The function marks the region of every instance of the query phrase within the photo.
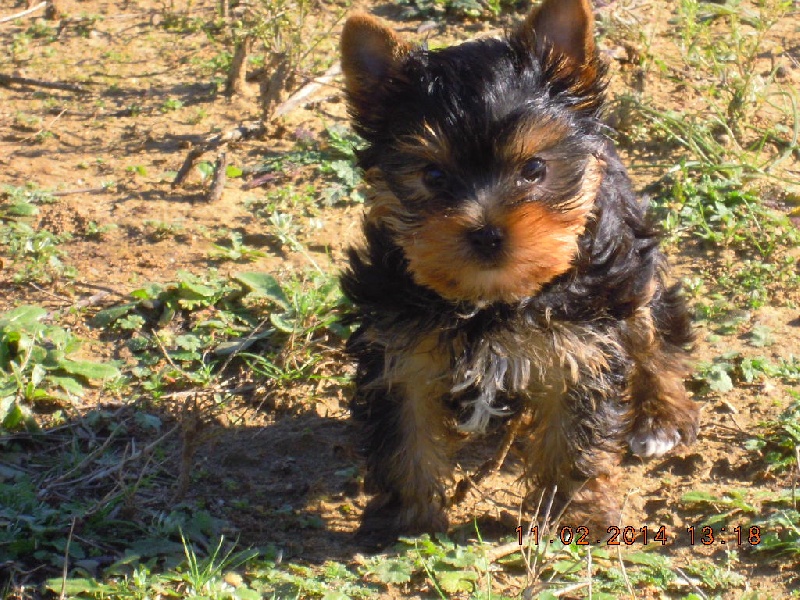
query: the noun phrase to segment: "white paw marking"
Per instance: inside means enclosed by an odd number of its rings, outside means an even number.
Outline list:
[[[636,455],[642,457],[655,457],[664,455],[677,445],[681,439],[679,432],[671,432],[660,430],[655,431],[648,431],[635,433],[628,440],[629,446],[632,452]]]

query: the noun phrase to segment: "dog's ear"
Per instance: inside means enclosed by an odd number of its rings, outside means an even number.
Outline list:
[[[399,64],[411,49],[389,26],[379,19],[366,14],[357,14],[350,17],[345,23],[341,39],[341,61],[348,98],[358,107],[359,102],[369,100],[379,90],[395,66]]]
[[[565,57],[572,69],[579,70],[584,66],[593,62],[595,58],[594,29],[594,18],[589,0],[544,0],[541,5],[532,10],[516,34],[530,50],[541,56],[546,56],[548,52]]]

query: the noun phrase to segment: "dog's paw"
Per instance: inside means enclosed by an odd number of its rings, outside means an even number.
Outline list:
[[[682,402],[674,402],[661,407],[662,410],[655,410],[645,411],[636,418],[630,431],[627,441],[633,454],[644,458],[662,456],[680,444],[688,446],[696,441],[699,428],[699,406],[692,401],[684,398]]]
[[[681,435],[678,431],[657,430],[639,431],[630,436],[628,440],[629,447],[634,454],[641,457],[656,457],[664,455],[681,442]]]
[[[406,506],[398,499],[390,494],[380,494],[369,502],[362,516],[362,520],[356,535],[356,543],[373,551],[380,550],[395,542],[401,534],[416,535],[426,533],[446,532],[449,525],[447,517],[443,509],[435,502],[429,502],[424,505],[410,505]]]
[[[679,444],[692,444],[697,438],[697,431],[699,424],[698,413],[695,405],[691,404],[689,410],[679,415],[677,419],[667,419],[650,416],[637,419],[628,438],[628,445],[634,454],[643,458],[662,456]]]
[[[673,424],[658,423],[654,418],[643,419],[635,425],[631,434],[628,439],[628,444],[633,454],[645,458],[662,456],[681,443],[691,443],[696,436],[696,425],[682,429]]]

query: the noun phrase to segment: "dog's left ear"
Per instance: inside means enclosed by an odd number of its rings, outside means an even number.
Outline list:
[[[540,6],[533,9],[515,34],[529,49],[540,56],[544,56],[549,52],[563,57],[571,69],[579,71],[594,62],[595,56],[594,31],[594,18],[589,0],[544,0]]]

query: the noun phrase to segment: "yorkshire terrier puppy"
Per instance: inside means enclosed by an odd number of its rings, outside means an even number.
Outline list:
[[[504,39],[482,39],[434,51],[411,46],[378,19],[360,13],[347,20],[340,43],[347,99],[355,130],[368,142],[358,159],[373,193],[364,224],[365,244],[352,250],[341,282],[358,326],[347,347],[358,363],[352,413],[363,427],[367,464],[366,489],[377,494],[368,506],[361,527],[399,534],[447,529],[445,484],[451,476],[453,451],[472,433],[525,414],[517,440],[530,489],[550,489],[571,514],[585,514],[596,523],[616,524],[620,499],[609,478],[626,447],[639,456],[657,456],[696,439],[699,412],[683,387],[685,349],[692,339],[689,316],[678,287],[666,285],[667,266],[659,242],[599,117],[603,103],[605,69],[595,48],[590,0],[546,0]]]

